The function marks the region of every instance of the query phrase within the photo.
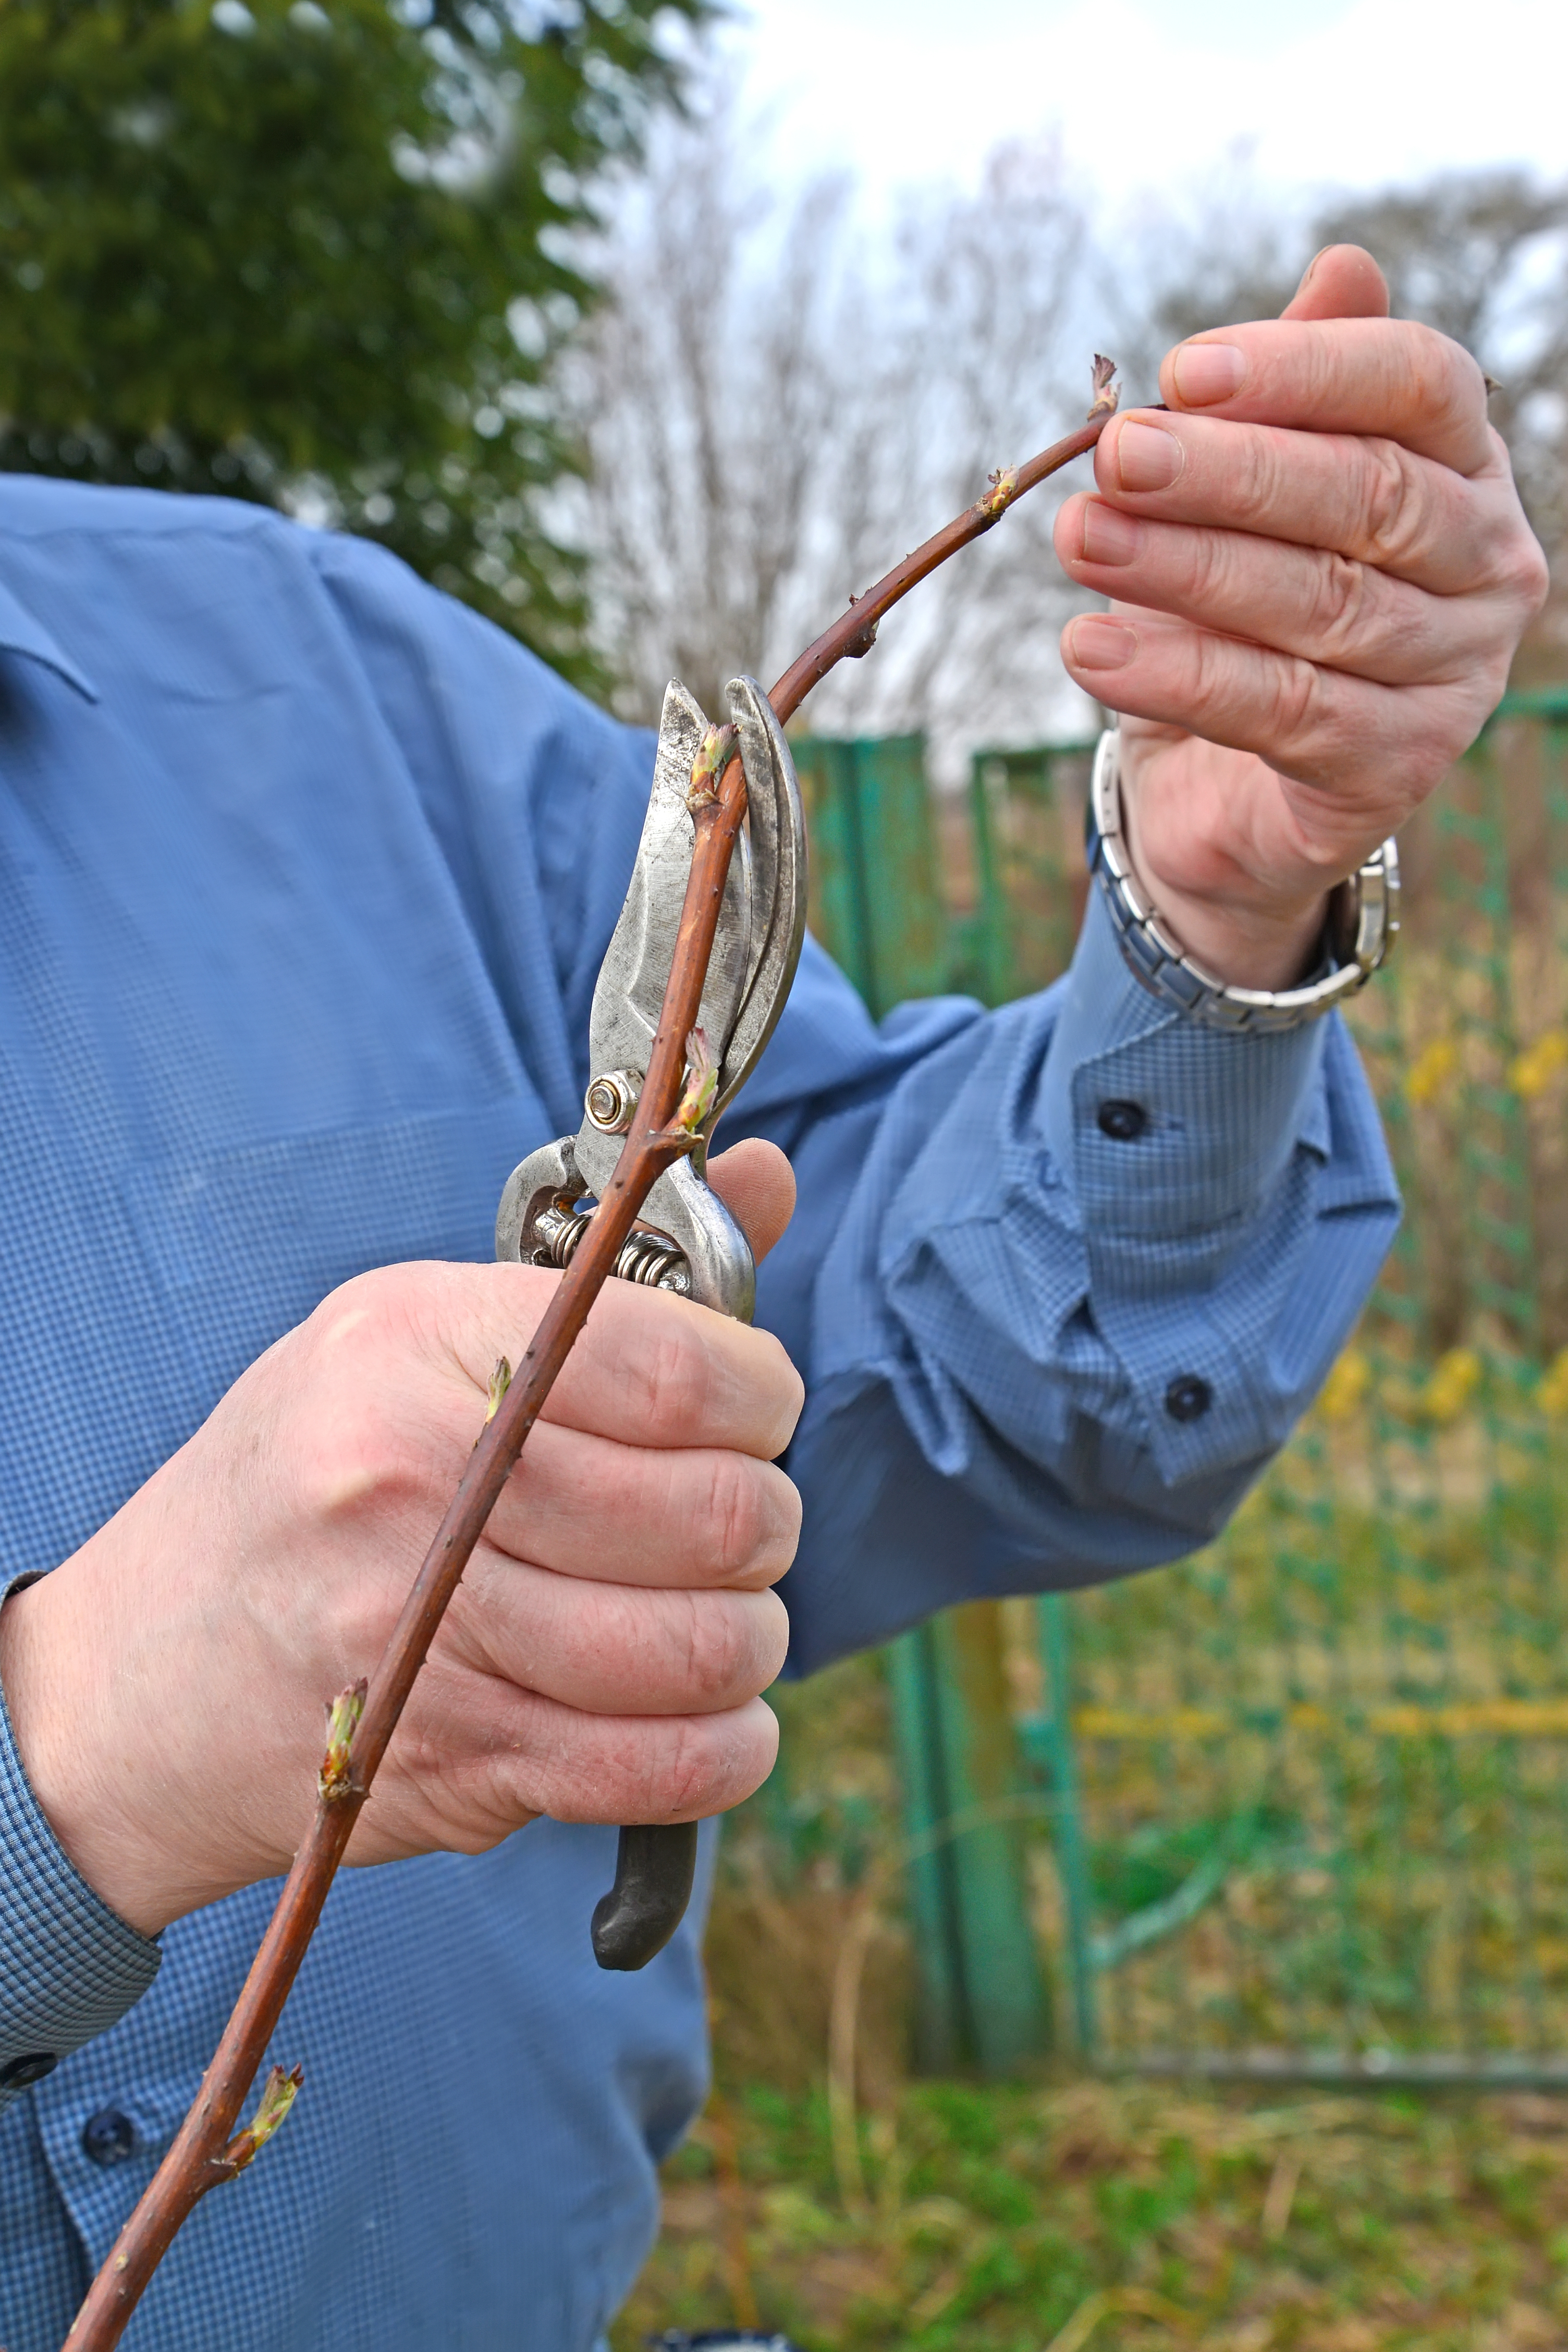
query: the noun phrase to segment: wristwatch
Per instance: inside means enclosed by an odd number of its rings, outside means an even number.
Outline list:
[[[1385,960],[1399,929],[1399,866],[1396,843],[1391,836],[1350,877],[1331,890],[1317,962],[1309,978],[1294,989],[1274,992],[1229,986],[1205,971],[1170,936],[1156,908],[1145,901],[1131,867],[1123,821],[1118,732],[1114,728],[1102,733],[1096,751],[1086,821],[1088,862],[1102,895],[1122,955],[1136,978],[1151,993],[1205,1026],[1233,1033],[1276,1034],[1317,1019],[1362,988]]]

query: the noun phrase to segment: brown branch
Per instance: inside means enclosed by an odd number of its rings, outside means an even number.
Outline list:
[[[237,2155],[234,2126],[316,1927],[358,1814],[438,1627],[487,1521],[655,1180],[693,1140],[679,1117],[697,1018],[734,842],[746,810],[745,783],[731,730],[711,730],[693,777],[694,853],[659,1024],[634,1124],[595,1213],[510,1382],[491,1381],[491,1412],[354,1718],[358,1687],[335,1702],[315,1813],[195,2102],[85,2299],[68,2337],[68,2352],[105,2352],[118,2341],[164,2252],[197,2201],[220,2180],[231,2179],[287,2113],[279,2069]],[[769,697],[782,724],[839,659],[868,650],[878,620],[923,577],[993,525],[1016,499],[1094,445],[1108,411],[1011,474],[997,475],[988,494],[895,568],[790,667]],[[725,761],[715,792],[712,771]]]
[[[851,599],[850,607],[796,659],[771,690],[769,698],[781,724],[785,724],[809,693],[843,657],[859,658],[870,649],[879,620],[911,589],[952,555],[994,527],[1011,504],[1076,457],[1092,448],[1110,420],[1111,408],[1106,405],[1082,427],[1014,470],[994,476],[991,488],[973,505],[910,554],[867,593]]]

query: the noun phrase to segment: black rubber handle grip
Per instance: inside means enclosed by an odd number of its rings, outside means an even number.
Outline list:
[[[692,1889],[698,1847],[698,1822],[661,1825],[630,1825],[620,1828],[615,1884],[594,1909],[591,1936],[595,1957],[602,1969],[625,1971],[639,1970],[668,1943],[684,1916]]]

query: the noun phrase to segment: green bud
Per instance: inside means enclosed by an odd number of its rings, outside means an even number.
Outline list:
[[[355,1685],[343,1691],[328,1706],[329,1727],[327,1749],[319,1776],[319,1793],[323,1800],[332,1800],[350,1787],[350,1754],[353,1738],[363,1711],[368,1681],[362,1677]]]
[[[303,2082],[302,2068],[298,2065],[288,2071],[275,2064],[269,2071],[258,2105],[248,2125],[228,2144],[224,2159],[236,2172],[245,2169],[286,2120]]]

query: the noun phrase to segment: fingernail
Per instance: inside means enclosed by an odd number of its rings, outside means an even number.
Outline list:
[[[1239,389],[1246,373],[1246,358],[1240,348],[1222,343],[1189,342],[1178,347],[1172,364],[1175,390],[1184,404],[1200,407],[1229,399]]]
[[[1311,280],[1319,263],[1329,249],[1325,247],[1320,249],[1308,262],[1300,280],[1297,292],[1300,293],[1306,289]]]
[[[1107,565],[1122,565],[1131,562],[1139,552],[1145,534],[1142,523],[1097,499],[1089,499],[1084,506],[1082,520],[1082,561]],[[1158,436],[1163,440],[1172,437],[1162,434]]]
[[[1174,482],[1182,469],[1184,454],[1177,438],[1167,431],[1129,419],[1121,426],[1116,442],[1115,457],[1121,488],[1131,491],[1162,490]]]
[[[1080,669],[1107,670],[1126,667],[1137,655],[1138,641],[1134,631],[1101,617],[1087,616],[1073,623],[1070,634],[1072,657]]]

